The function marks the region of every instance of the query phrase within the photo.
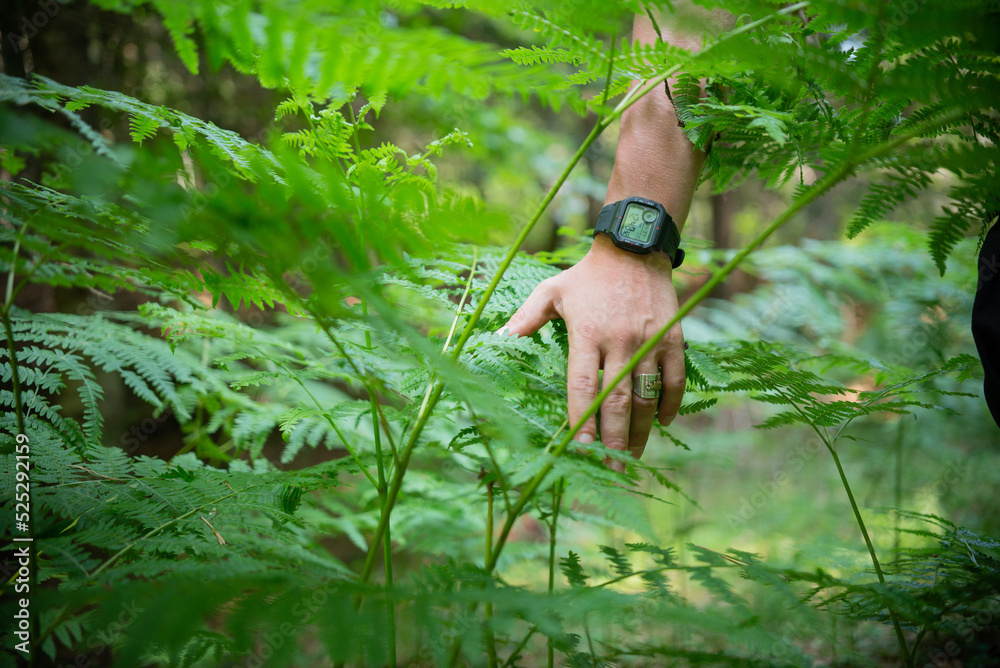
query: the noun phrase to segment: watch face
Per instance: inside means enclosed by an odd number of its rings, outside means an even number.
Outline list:
[[[657,209],[636,202],[632,202],[627,205],[618,231],[620,237],[633,243],[646,244],[650,241],[659,213]]]

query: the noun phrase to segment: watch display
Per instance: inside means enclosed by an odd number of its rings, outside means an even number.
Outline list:
[[[622,237],[631,241],[644,244],[649,242],[659,214],[655,208],[646,206],[637,202],[632,202],[627,205],[624,213],[620,229],[620,233]]]

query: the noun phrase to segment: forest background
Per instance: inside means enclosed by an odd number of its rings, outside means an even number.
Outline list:
[[[1000,436],[986,409],[969,326],[979,241],[996,216],[996,3],[728,3],[738,26],[697,60],[677,50],[632,51],[624,38],[641,3],[234,3],[17,0],[0,8],[3,67],[0,119],[5,345],[3,356],[4,536],[16,535],[14,433],[28,433],[32,442],[33,660],[37,665],[280,665],[992,665],[1000,650],[996,495]],[[633,75],[662,76],[670,66],[709,78],[709,98],[698,101],[690,76],[673,91],[692,140],[714,147],[684,233],[687,261],[675,275],[681,298],[700,301],[682,323],[691,348],[685,412],[623,476],[603,468],[604,448],[574,443],[564,415],[565,334],[558,324],[521,343],[491,335],[540,280],[582,257],[613,165],[617,108]],[[5,542],[4,620],[15,614],[13,543]],[[4,660],[25,662],[6,639]]]

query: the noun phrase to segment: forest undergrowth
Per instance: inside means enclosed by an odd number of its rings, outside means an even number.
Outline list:
[[[8,570],[0,604],[6,620],[30,607],[26,626],[11,625],[3,660],[41,665],[288,666],[305,665],[907,665],[946,660],[987,667],[996,657],[1000,572],[995,520],[971,527],[932,508],[907,506],[906,469],[943,450],[990,465],[980,403],[982,367],[962,329],[976,244],[996,219],[1000,12],[994,2],[698,2],[733,12],[736,26],[693,52],[666,45],[637,46],[621,36],[635,11],[671,12],[665,3],[600,2],[380,3],[94,0],[99,10],[156,15],[190,72],[231,68],[281,96],[267,140],[250,140],[196,116],[115,90],[0,74],[0,268],[5,346],[0,350],[4,558],[10,565],[30,537],[24,607],[16,568]],[[597,443],[581,444],[566,417],[566,330],[559,321],[524,339],[496,334],[534,287],[580,254],[581,239],[533,256],[518,251],[596,144],[638,98],[676,78],[670,92],[689,139],[710,152],[702,180],[718,193],[758,180],[787,196],[785,208],[738,250],[690,252],[684,304],[620,373],[625,376],[681,318],[692,335],[680,426],[661,430],[663,453],[638,460]],[[683,544],[679,527],[655,519],[671,508],[718,508],[710,523],[741,530],[771,502],[762,482],[725,510],[684,487],[684,468],[727,436],[716,432],[722,415],[751,415],[754,424],[735,437],[747,443],[804,443],[835,480],[837,499],[814,524],[846,522],[855,560],[833,552],[797,564],[734,544]],[[454,155],[472,172],[490,172],[489,124],[535,106],[584,120],[590,128],[535,203],[492,201],[453,168]],[[843,183],[868,184],[844,224],[850,242],[761,248],[774,234]],[[394,142],[381,117],[404,118],[422,105],[460,109],[426,141]],[[860,462],[894,467],[896,494],[873,505],[858,496]],[[945,201],[929,220],[886,223],[897,209],[934,192]],[[759,288],[727,303],[710,297],[738,269],[760,277]],[[865,331],[852,338],[841,327],[844,309],[865,307]],[[73,308],[35,308],[37,294],[77,297]],[[465,37],[455,19],[490,26],[490,39]],[[129,309],[98,307],[129,294]],[[604,466],[607,458],[627,461],[624,474]],[[786,479],[802,470],[783,454]],[[597,413],[605,389],[582,418]]]

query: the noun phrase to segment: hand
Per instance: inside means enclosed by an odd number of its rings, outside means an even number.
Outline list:
[[[599,392],[599,370],[603,368],[605,382],[610,382],[621,370],[636,351],[677,313],[678,303],[673,283],[670,259],[662,251],[641,256],[615,247],[608,236],[598,233],[589,252],[577,265],[539,284],[506,325],[511,335],[530,336],[551,319],[562,318],[566,323],[569,342],[569,357],[567,374],[569,423],[574,426]],[[632,391],[632,376],[660,372],[663,388],[659,404],[659,420],[665,427],[672,422],[680,407],[685,385],[685,372],[682,331],[678,322],[637,367],[616,386],[601,405],[601,441],[609,448],[631,452],[637,459],[643,453],[657,408],[657,399],[642,399]],[[596,438],[596,419],[592,415],[576,435],[576,440],[589,444]],[[608,464],[620,472],[624,470],[623,462],[613,461]]]

